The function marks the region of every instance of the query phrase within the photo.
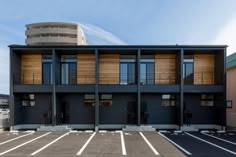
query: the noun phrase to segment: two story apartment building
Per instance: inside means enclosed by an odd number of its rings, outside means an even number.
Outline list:
[[[114,46],[110,45],[90,46],[63,46],[57,45],[45,46],[36,46],[10,45],[10,96],[11,126],[15,129],[35,129],[45,125],[65,125],[73,129],[120,129],[129,126],[150,126],[157,129],[183,129],[186,127],[193,127],[196,129],[206,128],[223,129],[226,124],[226,74],[225,67],[226,45],[140,45]]]

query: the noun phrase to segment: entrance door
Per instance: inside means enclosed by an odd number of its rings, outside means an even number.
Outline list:
[[[137,122],[137,103],[135,102],[128,102],[127,109],[128,113],[127,111],[127,124],[136,124]]]
[[[69,104],[64,102],[62,102],[61,105],[60,120],[60,124],[68,124],[69,122],[69,117],[70,119],[69,114]]]

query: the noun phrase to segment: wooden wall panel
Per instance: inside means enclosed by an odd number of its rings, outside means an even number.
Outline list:
[[[95,54],[78,54],[77,57],[77,83],[80,84],[95,84]]]
[[[102,84],[119,84],[119,80],[120,64],[120,58],[119,54],[100,54],[99,57],[99,83]]]
[[[155,84],[175,84],[176,82],[176,54],[156,54],[155,57]]]
[[[214,84],[214,65],[215,61],[214,54],[195,54],[194,57],[194,84]]]
[[[40,54],[29,54],[31,55],[26,54],[22,54],[21,57],[21,76],[22,84],[42,84],[42,55]]]

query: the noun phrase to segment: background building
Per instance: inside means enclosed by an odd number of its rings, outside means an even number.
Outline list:
[[[9,95],[1,94],[0,95],[0,129],[5,129],[9,128]]]
[[[134,127],[142,125],[157,129],[171,129],[196,130],[205,128],[223,129],[226,125],[226,67],[225,62],[226,50],[226,46],[214,45],[207,46],[187,45],[163,45],[145,46],[141,45],[133,46],[60,46],[30,46],[12,45],[10,48],[10,82],[11,125],[16,129],[34,129],[46,125],[64,125],[71,128],[84,129],[113,129]]]
[[[27,31],[26,29],[25,35],[26,33],[26,42],[25,40],[26,45],[87,45],[86,39],[84,35],[83,31],[79,25],[74,23],[56,22],[44,22],[42,23],[35,23],[26,25]]]
[[[227,125],[229,128],[236,129],[236,53],[233,54],[227,57],[227,98],[228,102],[227,109]]]

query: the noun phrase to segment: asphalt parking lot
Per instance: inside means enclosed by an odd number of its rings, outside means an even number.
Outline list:
[[[16,133],[5,132],[0,134],[0,156],[13,156],[22,157],[29,156],[52,157],[73,157],[77,156],[90,157],[105,157],[103,156],[111,157],[126,156],[139,157],[143,156],[148,157],[158,156],[175,157],[184,157],[185,155],[156,132],[133,132],[111,131],[101,131],[97,132],[87,131],[78,131],[74,132],[14,132]]]
[[[163,133],[160,133],[165,137],[188,156],[197,157],[235,157],[236,155],[236,133],[234,132],[223,133],[211,132],[167,132]]]
[[[27,156],[50,157],[73,157],[77,156],[88,157],[102,157],[106,156],[113,157],[123,156],[138,157],[152,157],[156,156],[171,157],[182,157],[186,156],[199,157],[204,156],[213,157],[230,157],[236,156],[236,133],[234,132],[223,133],[211,132],[175,132],[171,131],[161,132],[134,132],[112,131],[98,131],[100,132],[86,131],[60,132],[25,132],[6,132],[0,133],[0,156],[12,156],[23,157]]]

